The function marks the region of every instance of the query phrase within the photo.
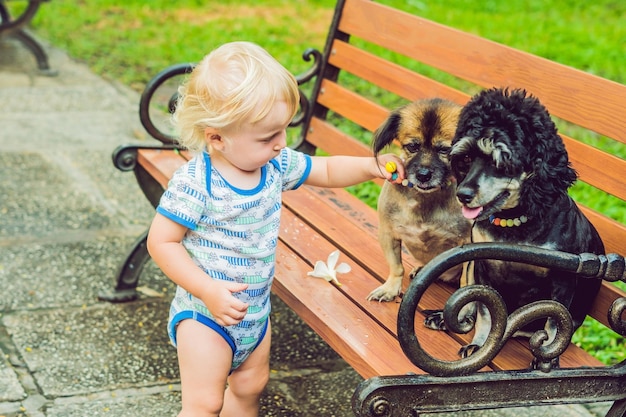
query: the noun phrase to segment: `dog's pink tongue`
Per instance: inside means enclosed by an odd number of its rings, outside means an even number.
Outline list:
[[[474,219],[482,212],[483,208],[482,206],[475,208],[471,208],[464,206],[462,208],[462,213],[465,218],[470,219]]]

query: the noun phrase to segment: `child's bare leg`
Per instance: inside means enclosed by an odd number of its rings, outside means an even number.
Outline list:
[[[181,321],[177,328],[177,347],[181,381],[182,401],[182,409],[177,417],[210,417],[219,415],[224,403],[224,391],[232,360],[232,350],[223,337],[208,327],[194,320],[189,319]]]
[[[250,356],[234,371],[228,379],[228,387],[225,393],[224,404],[220,417],[254,417],[258,416],[260,398],[269,379],[269,362],[271,339],[271,327],[269,324],[263,340]]]

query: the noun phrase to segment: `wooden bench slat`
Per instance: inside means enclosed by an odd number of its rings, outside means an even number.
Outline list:
[[[368,156],[372,156],[372,151],[368,146],[340,130],[329,123],[318,118],[312,118],[307,139],[310,143],[330,154],[339,155]]]
[[[331,241],[341,251],[352,258],[354,262],[377,278],[358,295],[353,296],[356,303],[363,304],[366,310],[371,303],[366,301],[367,295],[375,288],[384,282],[389,272],[389,268],[377,240],[378,224],[376,212],[344,190],[325,190],[307,186],[296,192],[284,195],[284,206],[297,213],[301,220]],[[447,299],[453,291],[452,287],[437,283],[431,286],[419,306],[421,310],[441,308],[441,300]],[[403,282],[403,290],[409,285],[408,274],[416,265],[410,254],[404,252],[403,261],[407,275]],[[372,304],[392,305],[394,303],[380,303],[376,302]],[[394,309],[394,314],[397,313],[397,305]],[[328,256],[322,253],[321,257]],[[396,331],[395,326],[392,331]]]
[[[388,355],[398,341],[382,328],[368,315],[354,305],[345,301],[345,297],[331,284],[321,279],[317,279],[305,276],[312,268],[291,252],[283,243],[279,243],[277,255],[276,277],[273,284],[273,291],[310,326],[365,379],[377,375],[386,375],[402,374],[408,372],[423,373],[403,355]]]
[[[289,229],[293,232],[294,227],[298,232],[296,234],[307,238],[294,238],[294,233],[281,233],[281,241],[310,265],[309,270],[313,270],[313,265],[319,260],[326,261],[327,256],[333,251],[337,249],[341,251],[340,262],[346,262],[352,267],[351,272],[337,277],[341,284],[335,289],[343,294],[343,303],[355,305],[369,316],[395,338],[397,334],[397,316],[399,304],[395,303],[389,303],[371,302],[366,300],[367,294],[381,283],[369,271],[361,266],[360,261],[355,258],[356,254],[343,251],[327,241],[325,236],[319,235],[308,225],[290,211],[286,209],[281,224],[281,229]],[[428,337],[430,345],[438,352],[444,350],[448,355],[449,360],[455,359],[455,353],[458,349],[458,343],[444,333],[433,333],[421,325],[417,332],[423,337]],[[401,354],[397,339],[393,346],[389,346]],[[303,279],[318,279],[305,276]],[[321,280],[325,285],[332,285]]]
[[[568,155],[573,166],[578,172],[580,179],[598,188],[623,200],[626,200],[626,187],[623,182],[626,177],[626,161],[615,156],[561,134],[568,151]]]
[[[384,120],[388,116],[389,110],[384,107],[374,103],[355,93],[329,80],[322,81],[322,91],[318,99],[319,103],[327,107],[331,110],[356,123],[370,131],[374,131]]]
[[[468,101],[469,95],[400,66],[340,40],[335,40],[333,44],[333,52],[328,59],[331,64],[398,95],[412,101],[420,98],[439,97],[448,99],[462,105]],[[367,61],[367,65],[362,64]]]
[[[359,228],[368,233],[370,239],[377,240],[378,232],[378,213],[362,201],[357,199],[344,189],[338,188],[329,189],[307,186],[301,187],[306,190],[308,197],[317,204],[317,200],[327,205],[328,209],[321,209],[334,215],[339,214],[345,220],[355,225]],[[294,200],[290,200],[287,204],[294,204]]]
[[[624,241],[626,234],[626,226],[597,212],[590,209],[581,204],[578,204],[584,214],[585,214],[601,236],[605,246],[606,253],[623,253]]]
[[[339,288],[346,296],[343,301],[350,299],[352,303],[373,316],[377,322],[395,336],[397,334],[396,323],[399,304],[393,303],[367,302],[366,297],[373,288],[380,284],[370,274],[376,271],[380,280],[380,273],[386,273],[386,266],[378,262],[376,267],[368,264],[369,273],[361,268],[361,261],[380,248],[363,245],[357,249],[353,246],[345,248],[339,247],[349,259],[341,257],[340,261],[348,262],[352,268],[351,272],[340,278],[342,284]],[[426,351],[433,356],[451,361],[459,359],[457,353],[460,347],[459,341],[466,343],[469,339],[460,338],[456,335],[451,336],[443,332],[437,332],[426,328],[422,323],[423,317],[416,320],[416,333],[421,340],[427,340]],[[281,235],[282,241],[288,245],[290,249],[302,256],[315,257],[309,260],[310,265],[319,258],[323,260],[336,247],[329,244],[325,237],[319,238],[312,238],[305,232],[306,238],[294,238],[292,231]],[[530,363],[531,357],[530,352],[524,347],[513,342],[494,362],[494,369],[523,369]],[[439,285],[433,285],[427,292],[419,307],[423,308],[439,308],[441,300],[446,298],[452,293],[452,289]],[[303,230],[307,230],[309,226],[291,214],[286,214],[281,222],[287,221],[286,228],[297,228],[297,235],[301,235]],[[337,224],[338,220],[334,216],[328,219],[329,224]],[[302,200],[311,202],[311,195]],[[300,192],[290,192],[285,196],[298,194]],[[298,206],[298,214],[303,215]],[[315,208],[319,208],[317,204],[313,204]],[[291,213],[291,209],[284,211]],[[406,265],[409,270],[411,265]],[[362,241],[367,242],[368,238]]]
[[[347,0],[339,27],[341,31],[377,44],[385,48],[402,54],[484,87],[500,86],[523,87],[538,97],[554,115],[625,143],[626,120],[623,116],[623,110],[626,106],[626,86],[470,34],[367,0]]]
[[[165,188],[166,188],[170,178],[177,169],[187,161],[185,157],[179,153],[172,150],[146,149],[138,149],[137,161],[141,166],[145,168],[147,172]]]
[[[284,205],[296,213],[309,227],[313,228],[339,249],[355,260],[359,265],[378,277],[379,282],[375,285],[381,285],[389,271],[383,254],[375,239],[366,231],[359,228],[357,224],[345,220],[343,213],[322,201],[312,192],[303,187],[303,189],[285,194],[283,198]],[[340,204],[349,209],[347,201],[341,201]],[[368,288],[366,295],[375,288]],[[324,259],[328,254],[319,259]],[[309,250],[315,251],[314,247]]]
[[[626,297],[626,292],[620,289],[613,284],[607,282],[603,282],[602,287],[596,298],[589,315],[609,328],[611,327],[609,326],[607,314],[612,303],[617,299],[622,297]]]

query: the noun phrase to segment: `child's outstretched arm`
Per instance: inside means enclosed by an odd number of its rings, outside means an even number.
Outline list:
[[[312,157],[312,165],[310,174],[305,183],[310,185],[331,188],[341,188],[353,185],[376,178],[386,179],[396,183],[401,183],[405,176],[404,167],[401,160],[398,156],[391,154],[384,154],[377,157],[336,156],[322,157]],[[389,162],[395,163],[397,171],[397,178],[392,181],[392,174],[385,169],[385,165]]]
[[[237,324],[243,319],[249,306],[232,295],[232,293],[245,290],[249,285],[246,284],[216,280],[210,277],[199,267],[193,261],[181,242],[188,229],[160,214],[156,214],[149,231],[147,242],[148,251],[155,262],[172,281],[203,301],[219,325],[225,326]]]

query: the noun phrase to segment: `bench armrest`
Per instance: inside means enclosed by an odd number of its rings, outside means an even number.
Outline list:
[[[549,371],[552,359],[557,357],[567,349],[572,333],[571,316],[560,303],[550,301],[534,303],[508,315],[502,299],[496,291],[486,286],[472,285],[458,289],[449,299],[444,310],[444,320],[448,328],[456,333],[468,333],[474,323],[458,323],[458,314],[465,305],[474,301],[484,303],[489,310],[492,323],[488,340],[477,352],[468,357],[454,361],[443,361],[435,358],[423,350],[414,329],[418,303],[429,286],[436,281],[441,274],[453,266],[476,259],[490,259],[520,262],[543,267],[557,268],[569,272],[574,272],[587,279],[603,279],[610,282],[621,281],[626,283],[626,262],[623,256],[615,254],[597,255],[586,253],[578,255],[535,247],[500,243],[478,243],[465,245],[444,252],[423,267],[410,284],[402,300],[398,315],[398,337],[404,353],[414,364],[430,374],[438,376],[451,376],[466,375],[477,371],[490,363],[504,345],[523,324],[536,319],[551,317],[556,320],[558,331],[555,340],[544,346],[542,337],[536,333],[530,340],[530,348],[541,370]],[[615,299],[609,311],[609,322],[613,330],[622,336],[626,335],[626,322],[620,318],[626,309],[626,298]]]

